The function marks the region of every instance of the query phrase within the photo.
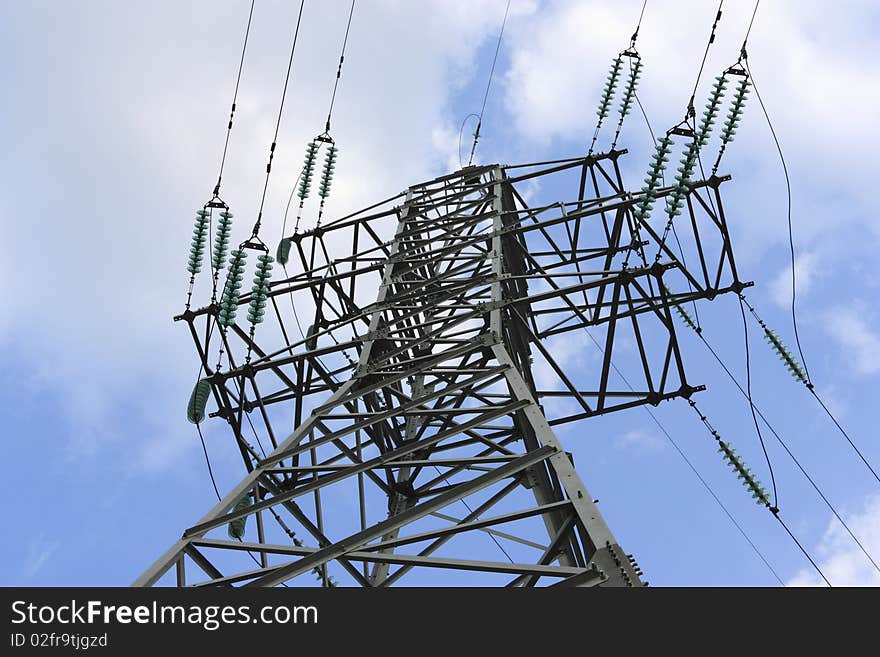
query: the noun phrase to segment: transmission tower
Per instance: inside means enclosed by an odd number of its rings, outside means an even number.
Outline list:
[[[692,302],[745,288],[737,274],[719,188],[730,178],[719,176],[632,193],[622,183],[619,161],[625,149],[544,163],[473,166],[413,187],[377,205],[284,239],[277,253],[286,273],[240,297],[188,310],[176,318],[188,324],[204,370],[191,402],[191,419],[201,421],[209,395],[217,409],[206,414],[228,422],[248,473],[137,580],[136,584],[272,586],[294,584],[385,586],[447,582],[487,585],[642,586],[641,570],[613,535],[555,431],[573,421],[585,435],[594,416],[692,394],[704,388],[688,383],[672,317]],[[586,331],[604,347],[600,365],[571,378],[546,345],[551,336]],[[666,241],[665,219],[646,212],[646,201],[683,205],[676,237],[691,256],[689,269]],[[637,353],[638,371],[625,390],[616,385],[612,370],[620,341]],[[257,331],[229,319],[229,309],[250,304],[252,318],[259,315],[261,298],[268,313]],[[525,201],[535,184],[567,200],[531,207]],[[239,250],[265,252],[262,242],[250,240]],[[308,327],[297,337],[295,325],[308,312]],[[537,368],[560,383],[547,389]],[[218,368],[212,355],[220,350],[229,365]],[[228,274],[225,290],[242,272]],[[259,436],[272,444],[263,454]]]

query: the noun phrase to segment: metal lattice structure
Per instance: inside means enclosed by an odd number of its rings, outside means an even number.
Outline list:
[[[228,422],[248,473],[135,583],[271,586],[314,582],[369,586],[445,582],[496,585],[642,585],[641,572],[614,537],[557,436],[558,426],[579,421],[586,431],[593,416],[691,394],[703,388],[688,383],[674,321],[689,303],[746,287],[738,278],[719,190],[728,176],[687,183],[674,249],[667,242],[669,224],[664,212],[653,218],[638,209],[645,195],[625,190],[618,163],[626,150],[537,164],[474,166],[411,188],[381,204],[289,238],[291,271],[270,281],[268,317],[255,333],[237,324],[218,329],[216,303],[180,315],[190,327],[217,410],[209,414]],[[584,335],[585,330],[602,348],[601,361],[574,376],[555,360],[549,342],[561,334]],[[622,341],[629,352],[631,388],[622,386],[612,371]],[[566,201],[530,207],[525,200],[537,189]],[[654,190],[654,201],[682,193],[681,185]],[[309,327],[296,337],[294,322],[309,313]],[[218,369],[211,356],[220,347],[228,365]],[[260,435],[272,444],[264,454],[254,442]]]

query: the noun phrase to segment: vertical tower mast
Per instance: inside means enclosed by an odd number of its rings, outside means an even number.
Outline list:
[[[278,326],[253,335],[233,324],[223,336],[225,352],[248,349],[252,362],[213,372],[208,354],[218,346],[209,328],[218,311],[215,305],[183,313],[202,356],[219,415],[231,425],[249,473],[135,582],[140,586],[160,583],[264,586],[329,580],[328,569],[345,585],[380,586],[435,583],[490,585],[642,585],[639,569],[616,541],[553,427],[626,408],[700,391],[686,382],[670,311],[686,302],[744,288],[737,278],[718,189],[725,177],[692,183],[686,193],[692,233],[683,222],[680,238],[693,242],[699,268],[690,273],[668,248],[653,262],[645,253],[646,244],[659,242],[659,227],[636,211],[640,196],[624,190],[616,163],[623,150],[543,164],[470,167],[412,188],[388,201],[292,237],[303,271],[271,283],[269,295]],[[545,345],[550,336],[588,329],[600,334],[605,353],[602,364],[570,377]],[[636,390],[617,390],[609,373],[616,340],[627,331],[640,363]],[[577,199],[530,208],[516,187],[535,179],[550,189],[577,186]],[[315,319],[299,341],[288,330],[287,295],[299,317],[312,299]],[[243,429],[252,416],[274,447],[263,457]],[[532,365],[537,357],[560,384],[552,390],[537,382]],[[561,396],[574,403],[576,410],[546,414],[541,401]],[[677,188],[652,190],[653,199],[663,199]],[[287,436],[281,428],[293,415],[297,426]]]

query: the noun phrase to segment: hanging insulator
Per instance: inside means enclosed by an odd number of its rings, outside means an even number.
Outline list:
[[[316,155],[319,147],[317,143],[313,141],[307,144],[303,168],[297,193],[300,199],[304,200],[308,197],[315,164]]]
[[[613,61],[608,77],[606,79],[606,83],[597,113],[599,117],[599,126],[608,115],[612,100],[616,87],[619,76],[622,59],[618,55]]]
[[[720,108],[720,104],[727,86],[727,79],[725,73],[720,76],[716,77],[705,111],[703,112],[701,122],[697,131],[697,140],[700,147],[705,146],[708,142],[711,131]]]
[[[317,339],[316,334],[318,330],[316,324],[311,324],[308,328],[306,332],[305,341],[305,347],[307,351],[312,351],[316,349],[317,343]]]
[[[191,394],[187,408],[187,417],[188,421],[194,424],[200,423],[205,417],[205,409],[210,395],[211,385],[208,379],[200,379],[195,385]]]
[[[660,138],[656,147],[651,166],[648,172],[648,176],[645,180],[645,185],[642,189],[644,196],[638,204],[634,213],[636,217],[642,220],[647,219],[654,202],[656,190],[660,187],[664,170],[666,165],[673,141],[668,135]]]
[[[793,377],[805,384],[809,383],[804,369],[798,361],[774,332],[765,327],[764,330],[765,338],[780,358]]]
[[[228,533],[229,537],[238,540],[243,538],[245,530],[247,515],[231,521],[228,526]],[[236,504],[233,509],[233,512],[241,511],[251,506],[252,498],[251,493],[246,493]]]
[[[735,132],[743,113],[746,96],[749,92],[749,81],[745,76],[737,86],[732,103],[730,111],[727,115],[727,119],[723,125],[721,136],[721,140],[725,145],[733,139]]]
[[[699,154],[699,145],[696,139],[690,143],[687,151],[684,156],[680,161],[681,166],[677,168],[676,181],[676,185],[670,196],[667,206],[667,212],[670,218],[680,215],[688,189],[688,184],[696,167]]]
[[[292,242],[291,238],[282,238],[276,250],[276,261],[283,266],[286,265],[289,260],[289,255],[291,248]]]
[[[318,190],[318,194],[323,200],[329,196],[332,179],[335,167],[335,163],[338,149],[335,145],[331,144],[328,148],[326,153],[324,165],[322,171],[322,175]]]
[[[218,321],[222,326],[231,326],[235,321],[236,311],[244,274],[246,259],[246,252],[242,249],[232,250],[229,262],[229,268],[226,283],[221,297]]]
[[[758,505],[771,506],[767,491],[761,486],[760,482],[737,454],[735,450],[722,440],[718,440],[719,448],[719,452],[723,454],[723,458],[729,465],[752,495]]]
[[[681,304],[673,302],[674,308],[681,318],[684,323],[690,328],[695,331],[698,331],[698,327],[684,307]],[[671,296],[671,293],[664,283],[662,284],[667,296]]]
[[[202,262],[208,235],[208,227],[210,219],[210,211],[203,209],[198,211],[195,220],[189,260],[187,269],[193,277],[201,271]]]
[[[637,59],[631,68],[620,107],[621,120],[628,115],[631,110],[633,100],[640,75],[640,71],[642,66],[641,60]]]
[[[256,272],[253,282],[251,297],[247,318],[253,326],[262,322],[265,312],[266,302],[270,288],[269,281],[271,274],[273,258],[265,253],[258,256],[258,262],[256,268]]]
[[[686,325],[693,330],[696,331],[699,329],[687,311],[680,304],[676,304],[675,308],[677,312]]]
[[[225,260],[229,243],[233,214],[226,210],[220,212],[215,237],[212,258],[213,269],[218,272],[222,270]]]

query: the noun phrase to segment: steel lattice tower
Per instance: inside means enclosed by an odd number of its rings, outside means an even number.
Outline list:
[[[684,214],[677,222],[681,252],[667,244],[669,223],[663,211],[650,218],[637,209],[645,195],[625,190],[617,162],[626,150],[602,154],[536,164],[474,166],[411,188],[365,210],[287,238],[298,273],[274,277],[270,287],[271,319],[255,333],[236,325],[216,330],[217,303],[178,316],[190,326],[219,417],[230,424],[248,474],[137,580],[136,584],[275,586],[284,583],[330,582],[328,563],[343,585],[382,586],[425,582],[417,574],[466,570],[473,585],[643,585],[640,569],[615,539],[554,429],[574,421],[587,433],[590,417],[701,391],[687,382],[672,315],[686,304],[747,286],[738,280],[719,188],[728,176],[687,183]],[[546,346],[550,336],[589,330],[604,352],[598,366],[571,378]],[[613,376],[615,346],[624,334],[639,367],[624,390]],[[570,200],[529,208],[525,199],[535,184]],[[290,329],[294,314],[315,312],[299,340]],[[254,446],[251,417],[273,446],[264,455]],[[560,384],[548,390],[535,374],[534,360]],[[210,354],[221,346],[230,365],[218,371]],[[682,187],[669,186],[652,194],[661,203]],[[545,411],[558,398],[569,400],[565,410]]]

